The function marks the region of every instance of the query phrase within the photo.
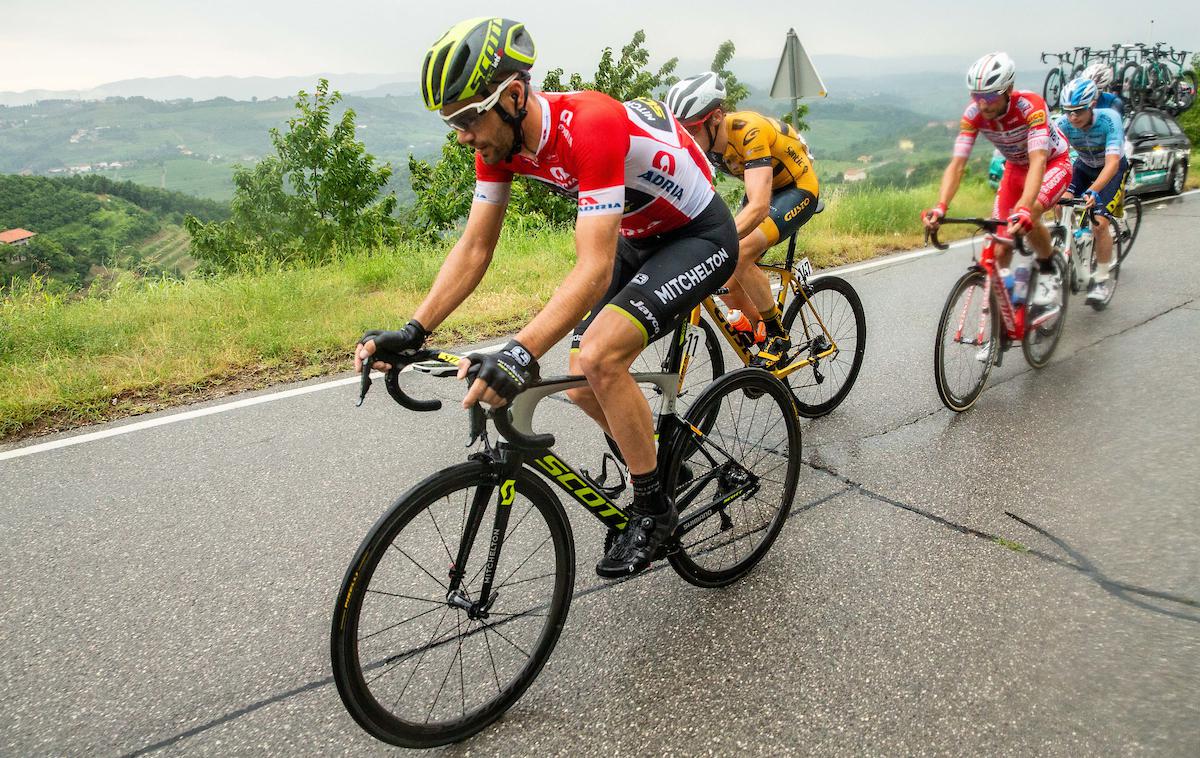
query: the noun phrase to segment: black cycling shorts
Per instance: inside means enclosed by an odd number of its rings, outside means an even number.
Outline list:
[[[792,235],[815,214],[818,202],[818,197],[811,192],[793,185],[774,191],[771,196],[768,215],[757,228],[766,238],[769,248]],[[744,197],[743,206],[748,201]]]
[[[641,330],[645,346],[668,333],[705,298],[724,285],[732,277],[737,263],[739,243],[735,224],[727,206],[719,196],[715,195],[709,206],[688,224],[665,234],[636,240],[619,239],[611,282],[607,290],[575,329],[572,337],[571,351],[579,350],[584,334],[602,307],[613,309],[630,319]]]

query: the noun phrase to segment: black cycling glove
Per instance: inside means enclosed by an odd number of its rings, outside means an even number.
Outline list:
[[[420,349],[431,333],[424,328],[419,322],[414,319],[408,322],[402,329],[390,331],[378,330],[371,330],[365,333],[359,341],[360,345],[369,340],[374,340],[376,349],[371,358],[371,362],[378,361],[395,365],[400,362],[400,357],[406,353]]]
[[[473,353],[467,356],[470,361],[478,366],[478,378],[483,379],[490,388],[508,402],[531,383],[540,380],[540,367],[535,357],[514,338],[499,353]]]

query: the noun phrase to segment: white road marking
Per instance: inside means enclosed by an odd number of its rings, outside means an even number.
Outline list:
[[[354,376],[205,407],[134,423],[0,452],[0,461],[13,459],[157,427],[307,394],[332,388],[354,384],[359,381],[359,376]],[[863,263],[825,270],[839,275],[899,264],[944,251],[930,247],[919,250],[887,256]],[[1200,190],[1191,190],[1176,196],[1168,196],[1145,201],[1142,205],[1149,205],[1198,193]],[[498,351],[506,342],[479,349],[481,353]],[[949,244],[951,248],[969,244],[972,240],[968,239]]]

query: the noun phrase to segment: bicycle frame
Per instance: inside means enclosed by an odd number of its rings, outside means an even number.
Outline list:
[[[976,264],[987,274],[984,291],[985,303],[998,303],[1001,318],[1007,340],[1015,342],[1023,339],[1025,332],[1025,310],[1024,303],[1020,309],[1015,309],[1007,293],[995,261],[995,249],[996,241],[993,235],[989,234]],[[961,341],[963,326],[970,303],[970,297],[968,297],[956,331],[956,339]],[[982,338],[983,326],[982,320],[979,326],[981,339]],[[1004,293],[996,295],[993,299],[993,293]]]
[[[840,350],[816,309],[801,307],[798,317],[802,320],[805,336],[809,343],[818,336],[823,336],[829,346],[815,354],[797,359],[781,369],[772,370],[772,374],[781,379],[820,360],[835,356]],[[781,264],[758,263],[758,267],[766,273],[777,275],[781,282],[776,298],[776,306],[783,312],[789,291],[809,303],[809,293],[806,278],[797,272],[794,264],[796,237],[791,235],[785,261]],[[753,355],[739,341],[737,333],[716,305],[715,295],[706,298],[692,312],[688,323],[695,324],[699,323],[701,307],[707,312],[711,320],[720,327],[720,331],[744,365],[748,365]],[[716,295],[727,294],[729,289],[723,288],[717,291]],[[809,318],[815,321],[815,325],[810,325]],[[681,375],[686,375],[686,365]]]
[[[583,376],[560,376],[536,383],[515,397],[510,407],[491,411],[494,423],[506,440],[491,447],[484,431],[485,412],[477,405],[470,408],[472,441],[483,438],[485,448],[471,457],[492,463],[491,486],[476,488],[447,584],[447,601],[465,610],[470,618],[485,618],[494,599],[492,593],[495,571],[504,543],[512,504],[515,500],[516,472],[526,466],[562,490],[609,530],[622,530],[628,523],[628,515],[597,485],[553,450],[553,436],[534,434],[531,423],[539,403],[547,397],[571,389],[588,386]],[[674,330],[665,372],[631,374],[636,382],[656,385],[665,399],[656,424],[659,469],[665,470],[667,456],[679,434],[691,434],[703,439],[705,432],[680,419],[675,413],[680,371],[688,356],[688,323],[683,323]],[[461,589],[475,537],[483,525],[485,510],[495,494],[497,504],[479,596],[473,600]],[[732,490],[721,491],[712,501],[680,521],[674,539],[687,534],[735,499],[753,494],[760,487],[753,477]],[[721,463],[703,446],[696,446],[713,468],[689,481],[686,490],[675,494],[675,505],[681,513],[694,503],[707,483],[721,476],[728,466],[737,464],[731,459]],[[413,401],[400,390],[397,380],[398,369],[394,368],[386,376],[388,391],[401,405],[417,410],[432,410],[441,405],[438,401]],[[425,351],[434,364],[414,364],[414,369],[431,373],[443,373],[448,365],[456,365],[460,357],[449,353]]]

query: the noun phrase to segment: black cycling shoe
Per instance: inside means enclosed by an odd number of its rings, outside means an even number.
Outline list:
[[[790,336],[786,334],[769,336],[766,344],[750,361],[750,366],[773,370],[785,367],[790,361],[788,354],[792,347]]]
[[[602,578],[613,579],[629,576],[645,570],[656,557],[662,544],[670,537],[678,523],[678,513],[672,505],[664,513],[656,514],[647,513],[631,507],[628,513],[629,522],[616,538],[604,557],[596,564],[596,574]]]

